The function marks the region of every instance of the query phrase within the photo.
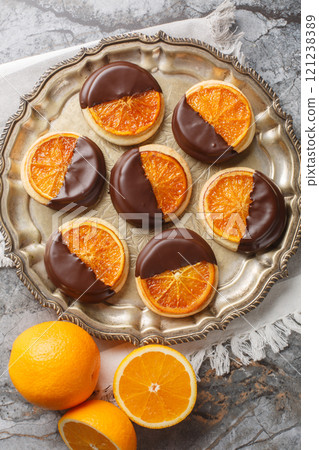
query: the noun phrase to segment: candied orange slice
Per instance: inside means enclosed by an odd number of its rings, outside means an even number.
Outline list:
[[[171,348],[161,345],[149,345],[133,350],[121,363],[114,376],[113,389],[116,401],[122,410],[128,415],[131,420],[144,427],[157,429],[175,425],[187,417],[195,404],[197,393],[196,379],[194,371],[188,360],[182,354]]]
[[[148,91],[130,96],[123,97],[119,99],[99,104],[89,108],[90,112],[96,123],[108,132],[118,135],[136,135],[148,129],[157,121],[161,107],[161,97],[160,93],[154,90],[148,90]]]
[[[204,210],[207,221],[209,225],[217,235],[234,242],[238,243],[244,235],[246,226],[246,221],[249,211],[249,206],[251,202],[250,194],[253,188],[253,173],[242,171],[227,172],[216,178],[207,189],[204,195]]]
[[[123,245],[117,235],[110,229],[98,222],[92,221],[87,221],[79,224],[75,222],[61,230],[63,242],[66,244],[70,251],[76,255],[88,266],[92,269],[98,279],[108,286],[113,287],[120,279],[124,269],[125,259],[125,253]]]
[[[155,151],[141,151],[140,153],[143,167],[146,175],[150,182],[159,207],[162,211],[164,215],[177,211],[184,201],[187,193],[187,178],[184,170],[180,163],[173,157],[163,153]]]
[[[29,181],[34,190],[43,197],[49,200],[57,196],[63,184],[65,175],[72,158],[77,139],[74,135],[58,135],[53,135],[42,141],[32,149],[31,153],[28,159],[27,172]]]
[[[248,102],[244,95],[239,91],[230,86],[229,85],[212,85],[208,87],[203,87],[187,95],[187,102],[195,111],[199,113],[204,120],[213,126],[216,132],[223,137],[227,144],[235,147],[243,140],[247,133],[251,122],[251,110]]]
[[[171,271],[167,271],[149,278],[139,280],[139,285],[141,289],[143,297],[158,311],[167,314],[183,315],[195,312],[210,299],[215,291],[214,287],[215,277],[215,268],[213,264],[206,262],[200,262],[194,265],[190,265]]]

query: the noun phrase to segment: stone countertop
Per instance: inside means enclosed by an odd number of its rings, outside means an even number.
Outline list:
[[[289,347],[279,354],[268,353],[263,361],[244,367],[233,362],[229,376],[216,377],[207,362],[203,364],[200,374],[202,380],[198,385],[198,398],[193,412],[184,422],[170,429],[162,430],[149,430],[136,426],[140,450],[193,450],[216,449],[223,450],[248,449],[298,449],[300,445],[300,340],[299,334],[292,334]],[[0,58],[1,63],[98,39],[105,36],[172,21],[205,16],[219,4],[221,0],[134,0],[136,2],[108,0],[0,0],[2,40]],[[242,49],[246,57],[246,64],[254,68],[269,82],[282,100],[283,108],[293,117],[296,134],[300,138],[300,3],[296,0],[284,0],[279,3],[274,0],[237,0],[236,25],[244,33]],[[14,388],[6,371],[0,378],[0,449],[66,449],[57,431],[57,423],[60,413],[42,410],[24,401]],[[52,311],[41,308],[16,276],[14,269],[2,268],[0,272],[0,306],[1,372],[6,370],[13,341],[32,319],[36,323],[57,318]]]

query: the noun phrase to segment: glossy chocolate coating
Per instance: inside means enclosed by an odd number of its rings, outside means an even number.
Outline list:
[[[93,271],[79,258],[75,254],[71,253],[69,249],[62,239],[62,235],[59,231],[55,231],[50,237],[46,245],[44,259],[45,266],[49,277],[56,287],[60,289],[65,294],[81,302],[88,303],[97,303],[105,301],[115,293],[111,288],[98,279]]]
[[[265,175],[255,170],[253,177],[254,184],[250,197],[252,201],[249,207],[249,214],[246,220],[246,232],[239,244],[238,250],[245,252],[256,252],[268,247],[279,239],[283,232],[286,224],[286,210],[284,198],[278,186],[270,179]]]
[[[92,73],[83,85],[80,94],[80,104],[82,109],[106,102],[118,99],[127,96],[132,96],[133,94],[142,93],[149,90],[162,91],[158,83],[155,79],[149,72],[135,64],[128,62],[120,61],[106,65]]]
[[[172,121],[172,130],[177,143],[184,151],[194,158],[206,163],[222,163],[230,159],[238,154],[215,130],[213,126],[208,123],[187,103],[185,94],[176,106],[174,110]]]
[[[54,209],[59,210],[71,203],[75,203],[75,208],[79,206],[84,206],[89,207],[96,203],[100,195],[105,182],[106,174],[105,160],[99,147],[87,137],[79,137],[77,140],[71,162],[66,173],[63,184],[57,196],[48,203],[48,206]]]
[[[146,176],[143,168],[139,150],[135,148],[124,153],[118,160],[111,171],[110,180],[110,195],[114,206],[120,216],[136,227],[149,226],[154,226],[156,221],[162,222],[163,218],[162,211],[158,208],[157,201],[150,182]],[[133,214],[137,217],[132,217]]]
[[[136,263],[136,267],[135,276],[144,279],[164,272],[168,270],[172,271],[188,265],[193,265],[199,262],[208,262],[216,265],[216,259],[213,251],[206,241],[194,231],[187,229],[174,228],[165,231],[152,238],[145,246],[139,254]]]

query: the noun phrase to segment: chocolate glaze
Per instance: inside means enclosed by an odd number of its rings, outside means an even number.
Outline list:
[[[280,190],[274,182],[265,175],[255,170],[253,177],[254,182],[252,191],[250,197],[252,201],[249,207],[249,214],[246,221],[246,232],[239,244],[238,250],[246,252],[256,252],[266,248],[279,239],[284,230],[286,223],[286,210],[284,198]]]
[[[65,176],[63,184],[57,196],[50,201],[47,206],[59,210],[71,203],[76,203],[75,208],[79,206],[91,206],[96,203],[100,195],[105,182],[106,172],[105,161],[102,153],[99,147],[87,137],[78,137],[72,159]]]
[[[149,72],[135,64],[128,62],[121,61],[108,64],[92,73],[82,86],[80,93],[80,104],[82,109],[113,100],[150,90],[154,90],[159,92],[163,92],[155,78]]]
[[[60,289],[65,294],[82,302],[89,303],[98,303],[104,301],[116,293],[111,288],[98,279],[93,271],[79,258],[68,249],[67,245],[63,242],[61,233],[56,230],[50,237],[46,245],[44,259],[45,266],[49,277],[56,287]]]
[[[157,201],[150,182],[146,176],[143,168],[139,150],[135,148],[124,153],[118,160],[111,171],[110,180],[110,194],[114,207],[121,216],[130,223],[137,227],[148,226],[154,226],[157,221],[161,223],[163,219],[162,211],[158,208]],[[133,218],[129,216],[133,214],[142,214],[141,218]],[[142,217],[146,218],[148,223],[142,223]]]
[[[216,133],[214,127],[208,123],[187,103],[185,94],[176,106],[174,110],[172,121],[172,128],[174,136],[179,146],[187,153],[194,158],[206,163],[225,162],[238,154],[220,135]]]
[[[139,254],[136,263],[135,277],[148,278],[164,272],[168,270],[175,270],[179,268],[205,261],[216,265],[216,259],[213,251],[207,242],[203,238],[193,231],[188,229],[173,228],[165,231],[152,238],[146,245]]]

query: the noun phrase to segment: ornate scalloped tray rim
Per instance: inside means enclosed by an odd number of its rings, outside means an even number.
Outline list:
[[[190,38],[174,38],[161,31],[151,36],[138,33],[130,33],[103,38],[97,45],[91,48],[83,48],[73,57],[62,61],[51,67],[43,74],[30,92],[21,97],[19,107],[16,113],[9,117],[0,138],[0,176],[4,168],[3,151],[17,121],[21,119],[29,102],[36,97],[46,82],[57,72],[65,67],[74,65],[86,56],[95,54],[105,47],[110,45],[132,41],[139,41],[143,43],[151,43],[162,42],[177,45],[187,45],[201,48],[214,56],[221,61],[231,63],[237,72],[249,75],[260,86],[273,102],[273,109],[278,116],[285,121],[285,130],[300,161],[301,147],[300,143],[294,132],[292,117],[284,112],[281,107],[279,97],[269,85],[254,69],[243,66],[235,56],[225,55],[210,45]],[[0,214],[0,230],[4,236],[5,246],[5,256],[12,260],[16,268],[18,276],[40,304],[44,307],[48,307],[55,310],[59,320],[66,320],[75,323],[85,329],[92,335],[99,339],[130,342],[135,345],[144,345],[152,343],[157,343],[171,345],[204,339],[211,330],[224,330],[232,320],[256,308],[264,299],[275,282],[288,276],[287,264],[292,255],[296,253],[300,243],[301,234],[299,218],[295,234],[289,249],[282,255],[277,272],[270,276],[257,296],[253,299],[249,305],[232,313],[227,315],[217,323],[204,326],[201,332],[182,335],[173,338],[156,335],[151,335],[143,339],[130,333],[110,333],[92,328],[86,324],[84,320],[70,312],[64,311],[58,303],[47,300],[30,279],[24,269],[24,263],[13,247],[13,240]],[[2,183],[2,178],[0,178],[0,200],[3,194]],[[298,183],[300,188],[300,173]]]

